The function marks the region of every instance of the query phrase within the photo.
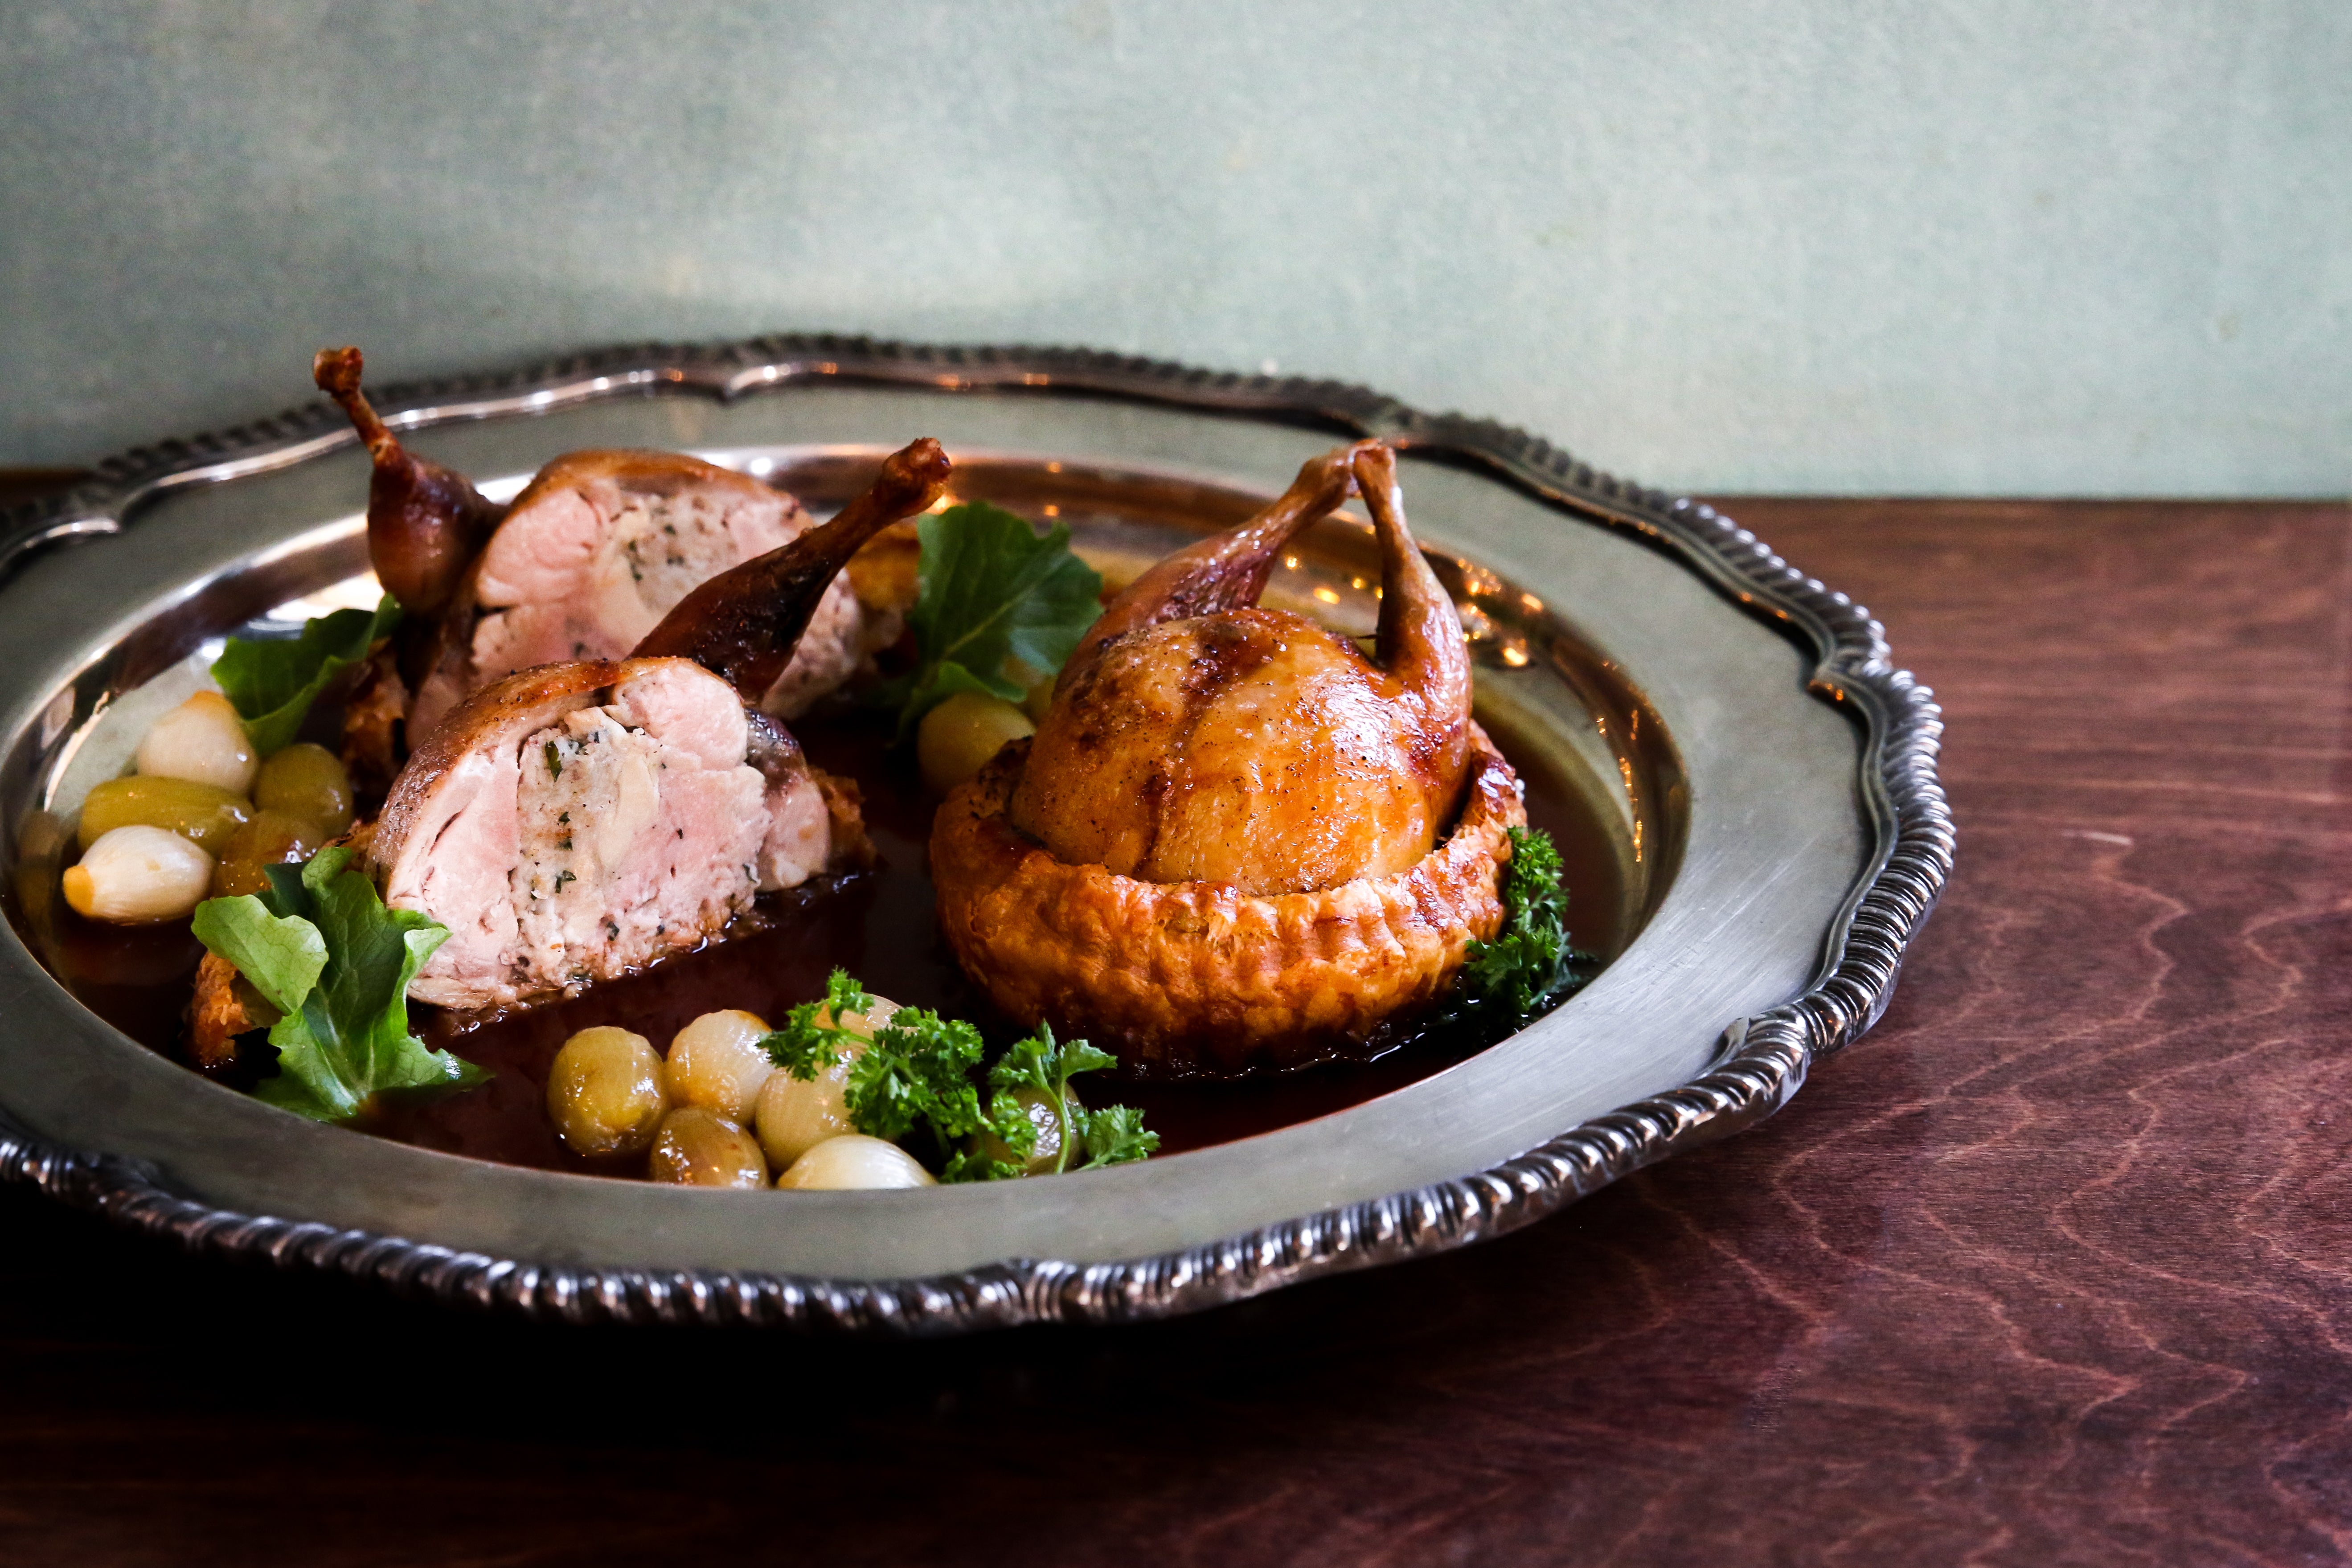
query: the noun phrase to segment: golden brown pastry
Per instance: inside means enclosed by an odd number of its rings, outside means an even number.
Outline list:
[[[208,952],[200,959],[187,1016],[189,1058],[194,1066],[207,1069],[223,1069],[236,1064],[239,1054],[238,1036],[274,1024],[279,1015],[226,959]]]
[[[1502,920],[1497,875],[1525,815],[1517,777],[1471,718],[1471,670],[1455,608],[1411,539],[1388,447],[1366,442],[1308,462],[1287,494],[1248,522],[1162,561],[1116,599],[1071,658],[1034,741],[1008,749],[940,807],[931,847],[942,924],[964,967],[1011,1016],[1114,1042],[1130,1067],[1180,1076],[1298,1066],[1342,1052],[1401,1011],[1433,999],[1454,976],[1471,940],[1493,937]],[[1382,557],[1382,604],[1374,656],[1302,616],[1256,605],[1274,562],[1295,533],[1335,507],[1359,489],[1373,516]]]

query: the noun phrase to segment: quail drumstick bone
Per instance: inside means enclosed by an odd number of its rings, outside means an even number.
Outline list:
[[[1205,616],[1256,605],[1265,587],[1275,561],[1295,534],[1338,508],[1355,489],[1349,460],[1361,447],[1349,447],[1316,457],[1303,465],[1289,489],[1244,524],[1199,542],[1156,563],[1118,595],[1088,630],[1066,663],[1055,688],[1056,697],[1093,666],[1107,643],[1165,622]]]
[[[436,616],[446,606],[466,572],[506,510],[485,498],[461,474],[406,451],[372,407],[361,389],[363,357],[356,346],[321,350],[314,359],[314,382],[344,409],[367,448],[373,465],[367,522],[371,563],[384,589],[412,616]]]
[[[923,437],[886,458],[874,483],[832,519],[772,552],[711,577],[683,598],[635,647],[632,658],[688,657],[728,679],[748,703],[756,704],[784,670],[824,590],[863,544],[888,525],[927,510],[943,492],[952,465],[938,441]]]
[[[1375,643],[1375,663],[1397,683],[1399,701],[1412,711],[1412,722],[1429,751],[1425,770],[1437,809],[1445,810],[1458,794],[1469,753],[1468,729],[1472,712],[1472,666],[1458,609],[1414,542],[1406,522],[1392,448],[1376,441],[1353,448],[1352,469],[1360,493],[1372,514],[1382,560],[1381,611]]]

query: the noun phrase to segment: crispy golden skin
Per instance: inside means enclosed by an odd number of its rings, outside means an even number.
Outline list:
[[[930,848],[941,925],[961,964],[1003,1012],[1026,1026],[1048,1019],[1059,1029],[1115,1047],[1125,1067],[1147,1075],[1230,1077],[1265,1068],[1289,1069],[1345,1054],[1391,1016],[1434,999],[1460,968],[1470,941],[1493,939],[1504,919],[1498,880],[1510,854],[1508,829],[1527,823],[1518,780],[1483,731],[1472,723],[1465,806],[1449,836],[1407,869],[1311,890],[1254,896],[1223,881],[1153,882],[1060,859],[1012,827],[1006,806],[1028,757],[1028,742],[1014,742],[939,808]]]
[[[358,666],[344,709],[341,758],[360,801],[371,809],[381,803],[399,772],[404,754],[403,727],[412,697],[399,672],[394,647],[388,639]]]
[[[238,1036],[273,1025],[280,1016],[226,960],[207,952],[200,961],[187,1017],[189,1051],[193,1064],[202,1068],[217,1069],[233,1066],[238,1058]]]
[[[224,1067],[236,1058],[236,1035],[254,1026],[237,992],[240,977],[231,963],[209,952],[199,962],[188,1018],[191,1056],[199,1067]]]
[[[1227,881],[1252,895],[1307,890],[1408,869],[1428,853],[1452,813],[1461,773],[1444,779],[1442,795],[1423,784],[1420,732],[1396,721],[1401,684],[1371,664],[1350,641],[1295,613],[1255,607],[1161,624],[1108,645],[1045,716],[1010,805],[1012,822],[1062,859],[1157,882]]]
[[[1396,490],[1392,454],[1368,442],[1309,462],[1287,494],[1247,523],[1175,554],[1146,573],[1108,608],[1066,664],[1009,807],[1013,825],[1061,858],[1154,881],[1224,880],[1251,894],[1306,891],[1406,870],[1427,854],[1459,807],[1466,768],[1472,677],[1457,611],[1410,537]],[[1374,514],[1382,552],[1382,597],[1376,658],[1304,616],[1255,605],[1272,563],[1294,534],[1338,504],[1354,484]]]

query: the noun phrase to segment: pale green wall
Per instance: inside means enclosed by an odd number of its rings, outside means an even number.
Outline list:
[[[2344,0],[2072,5],[2052,0],[1437,5],[1034,0],[956,5],[88,3],[0,0],[0,463],[83,462],[125,444],[266,412],[302,396],[314,347],[358,340],[385,377],[477,368],[607,341],[828,328],[936,340],[1069,342],[1249,369],[1269,361],[1523,424],[1644,481],[1696,490],[2342,494],[2352,489],[2352,5]]]

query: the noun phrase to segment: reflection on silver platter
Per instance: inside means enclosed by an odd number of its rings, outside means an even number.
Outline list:
[[[192,1075],[103,1024],[51,979],[27,944],[25,889],[54,871],[58,817],[109,722],[220,635],[363,571],[363,459],[325,402],[262,424],[127,454],[74,492],[0,516],[0,852],[14,901],[0,948],[0,1173],[185,1247],[376,1279],[412,1294],[571,1321],[732,1322],[935,1334],[1033,1321],[1106,1322],[1190,1312],[1327,1273],[1409,1259],[1511,1231],[1655,1160],[1752,1125],[1787,1102],[1815,1057],[1847,1045],[1876,1021],[1950,868],[1954,834],[1935,769],[1941,720],[1867,615],[1707,508],[1608,479],[1529,436],[1331,383],[1237,377],[1078,351],[928,348],[833,338],[774,338],[718,347],[618,349],[511,374],[390,389],[376,399],[393,426],[476,477],[515,481],[560,451],[593,445],[686,448],[767,476],[821,507],[857,457],[934,434],[971,470],[973,491],[1064,502],[1094,551],[1158,550],[1184,536],[1188,497],[1266,495],[1333,439],[1377,435],[1401,448],[1416,530],[1444,567],[1480,654],[1481,712],[1589,773],[1625,838],[1628,945],[1590,987],[1502,1045],[1378,1100],[1268,1134],[1082,1177],[912,1192],[764,1195],[697,1192],[488,1164],[304,1122]],[[1327,524],[1300,569],[1343,623],[1353,535]]]

